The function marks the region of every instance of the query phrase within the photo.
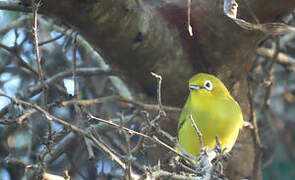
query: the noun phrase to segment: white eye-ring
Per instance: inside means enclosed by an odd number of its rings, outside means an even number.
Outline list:
[[[204,86],[207,90],[211,91],[213,89],[213,85],[211,81],[210,80],[206,80],[204,84]]]

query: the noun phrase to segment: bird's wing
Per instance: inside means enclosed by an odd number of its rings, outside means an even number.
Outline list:
[[[188,117],[187,117],[190,112],[190,109],[192,108],[188,108],[187,103],[183,108],[179,118],[177,130],[178,134],[179,132],[183,126],[186,121],[189,120]]]

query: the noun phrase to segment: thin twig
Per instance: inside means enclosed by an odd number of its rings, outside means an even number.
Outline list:
[[[202,135],[197,126],[194,120],[192,115],[189,116],[189,117],[191,121],[192,125],[194,128],[198,136],[200,146],[200,150],[204,149],[203,148]]]
[[[38,66],[38,72],[40,80],[41,81],[44,94],[44,101],[45,107],[47,104],[47,95],[46,91],[45,76],[44,72],[42,68],[41,62],[41,58],[39,50],[38,41],[38,9],[40,5],[41,1],[40,0],[37,4],[33,3],[33,7],[34,21],[33,33],[34,39],[35,51],[36,55],[36,59]]]
[[[160,110],[161,108],[159,105],[148,104],[142,103],[142,102],[131,99],[126,98],[124,97],[120,97],[120,101],[127,102],[138,106],[146,110]],[[164,110],[167,111],[176,112],[180,112],[181,110],[180,108],[168,106],[162,106],[163,111]]]
[[[196,174],[196,168],[195,167],[193,168],[190,167],[180,161],[179,161],[176,159],[175,158],[173,162],[176,166],[177,167],[183,168],[185,171],[195,174]]]
[[[72,131],[66,135],[58,142],[53,146],[50,153],[45,154],[43,159],[46,164],[50,164],[50,163],[58,158],[72,142],[76,140],[77,135],[78,134]],[[98,123],[95,125],[91,125],[91,126],[86,128],[86,131],[91,132],[95,129],[95,133],[97,131],[104,131],[111,127],[109,126],[111,125]],[[133,117],[133,115],[129,116],[125,116],[125,118],[127,122],[131,120]],[[120,121],[117,117],[116,119],[112,119],[113,122],[119,123]],[[142,137],[141,135],[140,137]]]
[[[38,10],[41,5],[41,1],[38,1],[38,3],[34,3],[34,1],[32,1],[33,7],[33,14],[34,22],[33,33],[35,49],[36,56],[36,60],[38,65],[38,69],[39,79],[42,85],[43,99],[43,101],[45,109],[47,109],[48,99],[48,95],[47,86],[45,83],[45,73],[42,68],[41,59],[38,43]],[[50,121],[48,121],[48,149],[49,149],[52,139],[52,122]]]
[[[157,78],[158,82],[157,90],[157,94],[158,104],[161,112],[163,109],[163,108],[161,100],[161,92],[162,78],[161,76],[155,73],[151,72],[152,75],[156,78]]]
[[[63,106],[67,106],[76,104],[77,105],[87,106],[95,104],[99,104],[107,102],[117,101],[120,98],[117,96],[108,96],[104,97],[101,97],[93,99],[85,100],[78,100],[62,101],[60,104]]]
[[[130,129],[125,127],[122,127],[110,121],[105,120],[94,116],[92,114],[88,113],[89,118],[92,119],[108,124],[119,129],[121,129],[125,130],[129,133],[131,134],[135,134],[146,138],[155,142],[165,147],[177,155],[178,155],[190,161],[191,160],[187,157],[176,151],[176,150],[165,143],[157,138],[156,136],[151,137],[147,135]]]
[[[217,135],[216,137],[215,135],[215,139],[216,143],[215,148],[222,150],[222,147],[220,142]],[[224,148],[223,151],[227,149],[225,148]]]
[[[272,77],[272,75],[274,66],[277,60],[278,56],[280,52],[280,41],[279,37],[274,37],[275,39],[275,51],[272,57],[267,70],[267,74],[265,74],[269,77],[266,77],[270,80],[274,79]]]
[[[101,122],[108,124],[119,129],[121,128],[122,129],[127,131],[128,133],[133,134],[139,135],[147,138],[151,138],[149,136],[138,132],[125,127],[121,127],[121,126],[110,121],[109,121],[96,117],[89,113],[86,114],[90,117],[88,118]]]
[[[79,100],[82,98],[81,94],[79,90],[78,78],[76,74],[77,68],[77,55],[76,57],[77,49],[77,45],[76,41],[78,33],[77,35],[77,32],[73,39],[73,45],[72,54],[73,60],[72,67],[72,71],[74,82],[74,95],[78,101]],[[84,128],[85,127],[85,123],[82,119],[83,106],[76,104],[74,106],[77,115],[76,118],[78,120],[78,124]],[[83,138],[85,142],[88,153],[88,159],[90,160],[94,159],[95,155],[89,139],[84,136]]]
[[[100,68],[77,68],[76,73],[77,76],[91,76],[103,74],[105,75],[109,75],[114,74],[108,70],[104,70]],[[72,70],[68,70],[68,71],[61,72],[52,76],[52,77],[46,79],[45,84],[48,86],[53,84],[60,80],[65,78],[66,77],[72,76]],[[31,89],[27,96],[30,97],[34,96],[42,90],[43,86],[42,84],[36,86],[32,89]]]
[[[190,36],[193,36],[193,33],[191,23],[191,0],[187,0],[187,16],[188,20],[187,21],[188,27],[188,31]]]
[[[37,110],[33,109],[30,110],[21,116],[19,117],[17,122],[19,123],[17,124],[22,124],[24,120],[28,118],[33,115],[33,114],[37,112]]]
[[[154,135],[152,138],[153,141],[156,142],[169,150],[177,155],[178,155],[187,160],[191,161],[189,158],[183,155],[178,152],[173,148],[168,145],[162,141],[158,139],[159,138]]]
[[[147,116],[145,116],[145,119],[147,122],[148,127],[150,132],[152,128],[153,129],[160,135],[168,139],[169,139],[170,142],[172,142],[174,147],[178,148],[181,152],[182,153],[179,153],[174,149],[162,142],[155,136],[153,134],[153,139],[158,143],[162,145],[170,150],[175,153],[176,152],[177,152],[176,154],[181,157],[185,159],[193,165],[196,164],[191,160],[196,160],[196,157],[193,155],[187,152],[181,147],[179,143],[178,143],[176,138],[172,136],[168,133],[163,130],[158,126],[154,123],[154,119],[153,121],[150,121],[148,117],[148,113],[146,112],[143,113]],[[146,127],[142,128],[145,130]]]
[[[52,174],[47,172],[43,172],[42,177],[43,179],[50,180],[65,180],[69,177],[65,177],[58,175]]]
[[[73,42],[74,40],[73,44],[72,57],[73,57],[72,70],[73,77],[74,81],[74,96],[77,96],[77,100],[80,100],[79,91],[78,84],[78,80],[76,75],[77,65],[77,56],[76,58],[77,47],[76,43],[77,33],[74,37]]]
[[[133,104],[143,108],[143,109],[148,110],[159,110],[159,106],[157,105],[145,104],[141,102],[134,100],[122,97],[116,96],[107,96],[105,97],[101,97],[93,99],[85,100],[77,100],[61,101],[63,102],[49,104],[48,107],[49,108],[56,106],[66,106],[75,105],[88,106],[96,104],[100,104],[108,102],[112,102],[121,101]],[[38,111],[32,109],[18,118],[18,123],[22,125],[23,121]],[[167,111],[177,112],[181,110],[180,109],[175,107],[163,106],[163,110],[164,109]]]
[[[166,117],[167,116],[165,111],[164,110],[162,105],[161,94],[162,78],[161,76],[152,72],[150,73],[158,80],[157,91],[157,97],[159,108],[159,112],[157,116],[153,119],[151,123],[154,125],[163,117]]]
[[[91,144],[89,139],[85,137],[84,138],[84,139],[88,153],[88,160],[94,160],[95,159],[95,155]]]
[[[130,135],[125,131],[123,131],[123,133],[125,138],[127,149],[126,147],[127,151],[127,166],[126,173],[128,178],[125,179],[132,180],[132,159],[134,159],[134,158],[131,153],[131,152]],[[121,112],[120,114],[120,123],[121,127],[124,127],[124,116]]]
[[[180,150],[181,154],[182,154],[188,158],[191,165],[195,166],[195,165],[197,161],[196,155],[195,157],[193,154],[192,154],[183,149],[183,147],[178,143],[176,143],[175,146],[176,147]]]
[[[262,146],[259,135],[258,130],[256,114],[255,108],[255,104],[253,98],[254,97],[253,92],[253,88],[250,76],[248,76],[248,99],[250,106],[250,121],[252,122],[253,128],[253,138],[255,142],[255,156],[253,166],[253,178],[254,176],[256,180],[257,179],[260,166],[262,150]]]
[[[144,137],[143,136],[139,136],[139,138],[135,146],[132,148],[131,153],[131,154],[135,154],[139,152],[139,149],[140,151],[143,145],[144,139]]]
[[[252,123],[253,129],[252,127],[256,143],[261,149],[262,147],[261,142],[259,137],[257,123],[256,113],[255,108],[255,104],[253,98],[254,97],[253,92],[253,87],[250,77],[248,77],[248,97],[250,108],[250,120]]]
[[[66,33],[68,29],[65,29],[62,33],[54,38],[47,40],[44,41],[38,44],[39,46],[39,47],[47,44],[55,41],[63,37],[64,35],[65,37],[65,33]]]
[[[32,29],[33,29],[33,33],[35,49],[37,65],[38,65],[38,69],[39,79],[42,85],[43,99],[43,103],[46,110],[49,108],[47,106],[48,102],[48,95],[47,86],[45,83],[45,73],[43,70],[41,62],[41,58],[38,43],[38,10],[41,5],[41,1],[38,1],[38,3],[34,3],[34,1],[32,0],[33,8],[33,13],[34,25]],[[53,137],[52,132],[52,122],[50,121],[48,121],[48,145],[47,147],[49,151],[50,149],[50,145],[52,141]]]
[[[10,155],[6,157],[4,162],[6,163],[4,164],[12,164],[17,165],[24,168],[37,168],[41,167],[37,164],[34,164],[26,163],[16,158],[11,156],[12,155]]]
[[[274,148],[267,157],[264,161],[262,165],[262,170],[268,167],[272,162],[275,157],[278,148],[278,144],[280,140],[285,140],[282,136],[282,132],[284,133],[286,131],[281,131],[284,129],[284,124],[277,118],[269,107],[266,107],[264,111],[263,112],[264,116],[267,121],[267,122],[271,127],[270,129],[273,135],[274,134],[281,136],[279,137],[275,136],[274,141],[273,141],[271,146]],[[292,148],[292,152],[293,150],[295,148]],[[266,148],[268,148],[267,146]]]
[[[4,49],[14,55],[18,61],[21,66],[27,69],[33,73],[34,76],[38,78],[39,76],[38,72],[34,69],[27,63],[25,62],[17,52],[17,50],[13,47],[9,47],[4,45],[0,43],[0,47]]]
[[[42,161],[46,164],[49,164],[55,160],[59,157],[65,152],[67,147],[71,146],[71,144],[78,138],[76,138],[78,134],[73,131],[66,135],[51,148],[51,151],[52,152],[41,155],[41,157]]]
[[[77,42],[85,49],[86,53],[91,55],[94,60],[94,62],[98,63],[98,66],[103,70],[108,71],[110,70],[109,66],[105,63],[103,58],[97,52],[82,36],[78,35],[77,38]],[[62,33],[64,31],[66,36],[72,36],[72,31],[67,31],[65,32],[65,28],[60,27],[55,24],[49,23],[48,20],[45,19],[41,17],[39,17],[40,23],[45,24],[43,25],[49,27],[49,29],[53,29]]]

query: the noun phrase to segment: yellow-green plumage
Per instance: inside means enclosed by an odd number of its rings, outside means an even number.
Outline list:
[[[199,155],[200,151],[200,146],[197,134],[193,126],[189,117],[191,114],[202,135],[203,146],[207,148],[212,148],[216,145],[215,136],[217,136],[223,148],[228,152],[231,150],[236,140],[243,123],[242,113],[239,105],[231,96],[227,89],[219,79],[212,75],[201,73],[194,76],[190,79],[189,84],[191,91],[189,96],[182,110],[178,124],[178,140],[183,149],[192,154]],[[212,87],[208,86],[211,84]]]

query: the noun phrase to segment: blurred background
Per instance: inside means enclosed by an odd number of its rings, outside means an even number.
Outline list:
[[[134,130],[139,130],[145,117],[141,112],[144,108],[125,103],[113,101],[106,101],[85,106],[64,105],[60,102],[81,99],[90,99],[120,95],[128,99],[133,99],[133,95],[126,85],[123,80],[113,74],[111,69],[102,58],[79,34],[56,19],[40,16],[38,22],[39,45],[42,67],[45,74],[48,87],[46,87],[46,99],[42,91],[42,84],[39,80],[34,41],[32,32],[33,22],[33,14],[0,10],[0,92],[19,99],[38,104],[57,117],[82,128],[94,129],[99,139],[120,154],[128,154],[128,147],[126,141],[130,140],[131,146],[135,146],[140,141],[139,137],[125,134],[117,129],[110,127],[88,118],[84,111],[91,113],[97,117],[109,120],[110,119],[118,124],[124,122],[124,126]],[[39,113],[32,113],[30,108],[14,103],[6,97],[0,96],[0,179],[4,180],[19,179],[30,179],[36,173],[30,165],[48,163],[48,172],[63,176],[67,170],[73,179],[121,179],[122,170],[116,165],[102,151],[92,147],[91,143],[69,129],[54,122],[49,123],[44,116]],[[252,98],[263,150],[262,162],[263,172],[263,179],[268,180],[282,179],[289,180],[295,179],[295,58],[295,34],[287,34],[277,37],[268,37],[259,45],[249,77],[253,92]],[[135,172],[143,173],[142,164],[148,165],[145,151],[141,150],[133,154],[136,159],[133,166]],[[280,20],[295,27],[294,14],[292,13]],[[143,143],[144,149],[152,145]],[[72,75],[75,69],[76,75]],[[22,116],[27,113],[27,117]]]

